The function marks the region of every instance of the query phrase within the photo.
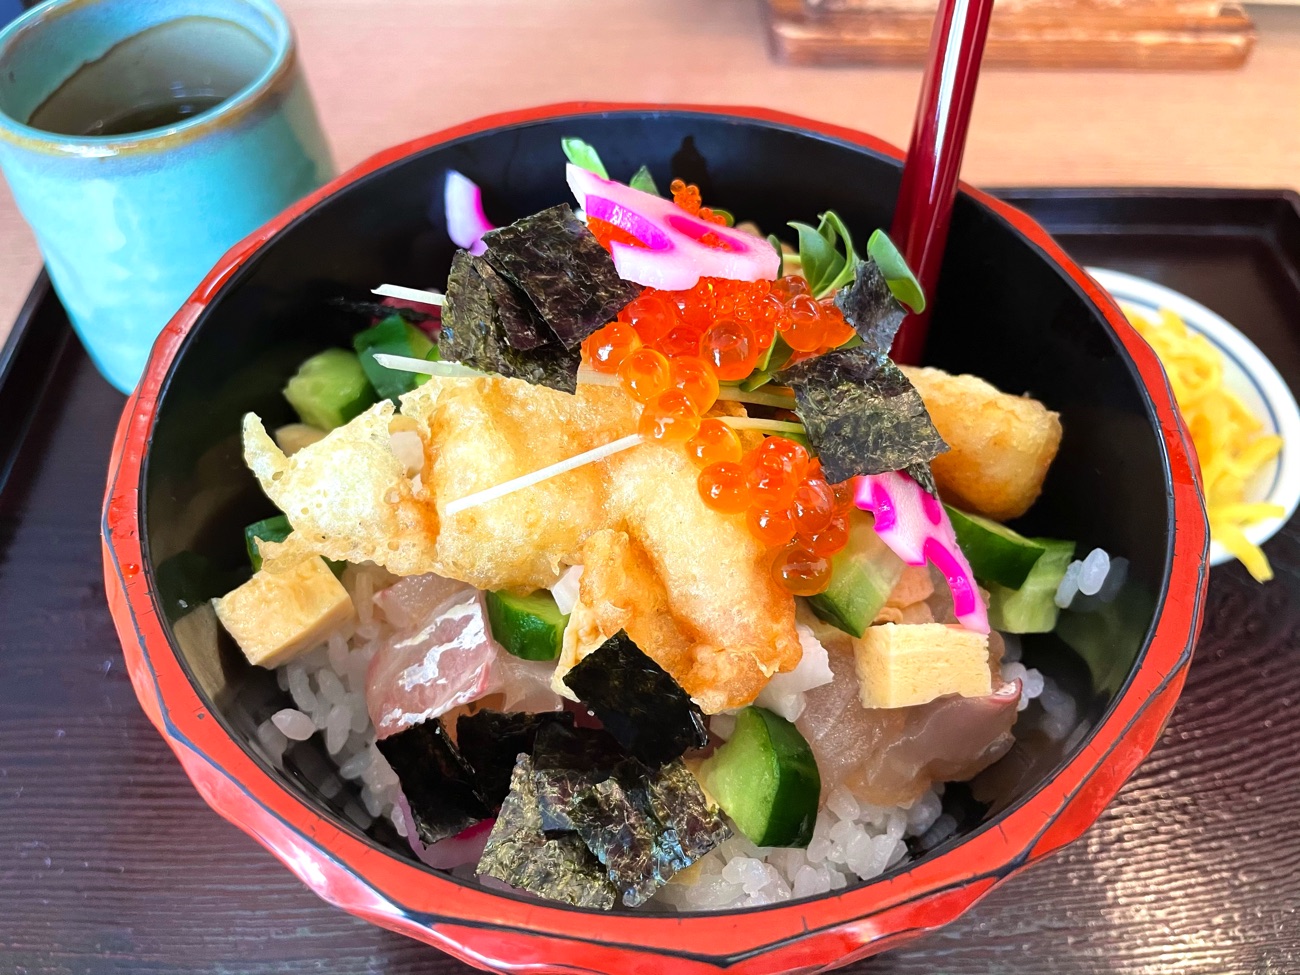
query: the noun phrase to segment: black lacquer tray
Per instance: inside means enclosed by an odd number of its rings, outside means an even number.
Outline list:
[[[106,467],[123,397],[97,376],[43,277],[37,283],[0,357],[0,972],[51,973],[384,973],[407,975],[471,971],[443,954],[361,922],[321,902],[260,848],[207,809],[136,704],[102,592],[99,523]],[[1181,702],[1157,749],[1092,830],[1066,852],[1007,884],[950,927],[906,948],[845,970],[864,974],[1177,972],[1187,975],[1300,971],[1300,522],[1297,518],[1265,547],[1278,578],[1260,587],[1237,565],[1214,569],[1204,633]],[[1294,388],[1300,387],[1300,196],[1275,191],[1036,189],[999,192],[1043,223],[1079,262],[1139,274],[1180,290],[1231,320],[1260,347]]]

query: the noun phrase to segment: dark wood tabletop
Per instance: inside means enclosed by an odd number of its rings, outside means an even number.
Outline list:
[[[212,973],[262,975],[318,972],[445,975],[471,970],[430,948],[364,923],[321,902],[265,851],[206,807],[137,705],[101,591],[99,520],[103,475],[122,398],[99,379],[74,342],[58,360],[47,396],[0,502],[0,973]],[[1267,547],[1278,578],[1261,589],[1238,566],[1214,570],[1206,627],[1181,704],[1155,752],[1093,829],[1060,856],[1008,882],[953,926],[848,971],[878,973],[1176,972],[1186,975],[1300,972],[1300,641],[1300,532],[1294,524]]]

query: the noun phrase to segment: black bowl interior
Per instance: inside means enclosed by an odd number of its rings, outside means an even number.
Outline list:
[[[219,291],[186,340],[162,397],[142,484],[147,563],[178,647],[199,689],[225,727],[260,757],[254,729],[288,701],[269,672],[251,667],[198,605],[247,577],[242,527],[275,512],[241,461],[238,434],[242,415],[252,409],[274,426],[294,419],[279,390],[304,356],[329,345],[346,345],[362,323],[330,302],[338,296],[361,299],[380,281],[440,287],[452,255],[440,204],[445,171],[459,169],[484,187],[487,213],[499,223],[569,200],[560,137],[578,135],[597,146],[614,176],[625,178],[646,162],[662,187],[677,175],[700,185],[705,200],[792,238],[784,223],[835,208],[862,242],[875,227],[887,226],[899,183],[899,164],[886,156],[779,124],[704,114],[627,111],[538,121],[473,135],[420,152],[359,180],[320,204],[269,242]],[[956,205],[926,360],[949,370],[976,373],[1006,390],[1031,393],[1062,414],[1066,437],[1042,498],[1019,527],[1026,533],[1076,539],[1082,553],[1097,545],[1131,560],[1125,596],[1108,606],[1066,614],[1057,634],[1024,639],[1025,662],[1049,675],[1077,704],[1076,720],[1052,736],[1037,705],[1021,713],[1014,751],[965,789],[949,789],[945,800],[963,826],[941,850],[1033,792],[1084,741],[1115,699],[1140,658],[1170,558],[1171,532],[1163,450],[1146,395],[1103,320],[1065,273],[1002,219],[964,194]],[[292,748],[279,775],[307,804],[401,857],[412,857],[404,841],[363,813],[352,786],[340,778],[315,738]]]

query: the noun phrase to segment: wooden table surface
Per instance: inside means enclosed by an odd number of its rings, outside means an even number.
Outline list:
[[[208,811],[135,703],[98,583],[98,508],[111,434],[123,399],[95,377],[83,356],[70,352],[55,369],[52,398],[31,433],[28,464],[0,499],[0,975],[227,973],[231,975],[459,975],[470,970],[438,953],[326,907],[255,843]],[[1291,810],[1300,798],[1300,765],[1270,743],[1300,741],[1296,608],[1300,603],[1300,536],[1294,527],[1270,548],[1280,577],[1264,599],[1239,568],[1217,570],[1203,638],[1183,701],[1155,754],[1082,841],[993,894],[955,926],[853,970],[862,975],[1030,973],[1300,973],[1300,860]],[[384,145],[492,110],[581,97],[761,104],[872,130],[896,142],[905,142],[917,80],[915,71],[784,69],[767,61],[755,4],[741,0],[283,0],[298,27],[308,71],[340,165],[349,165]],[[1300,185],[1300,10],[1257,11],[1261,39],[1251,66],[1239,74],[991,73],[981,87],[965,175],[983,185],[1074,183]],[[6,329],[37,271],[36,249],[7,196],[0,194],[0,334]],[[1249,660],[1233,655],[1243,632],[1249,635]]]
[[[755,0],[281,0],[297,30],[306,70],[340,169],[386,146],[477,116],[516,107],[582,98],[760,105],[864,129],[902,146],[907,142],[920,72],[907,69],[826,69],[785,67],[770,62]],[[980,83],[963,176],[977,185],[1200,185],[1300,187],[1300,9],[1255,9],[1261,35],[1252,59],[1244,71],[1192,73],[989,71]],[[38,252],[7,191],[0,187],[0,340],[5,335],[38,269]]]

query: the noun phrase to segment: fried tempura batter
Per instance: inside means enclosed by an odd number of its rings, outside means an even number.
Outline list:
[[[253,413],[244,417],[244,457],[268,497],[287,515],[295,531],[283,544],[261,544],[268,569],[295,565],[307,556],[320,555],[338,561],[375,562],[402,576],[424,573],[436,559],[437,515],[431,503],[417,499],[401,463],[391,450],[389,426],[395,412],[391,402],[384,401],[287,458]]]
[[[281,546],[265,546],[267,559],[319,553],[329,558],[374,562],[402,576],[432,572],[484,589],[529,591],[552,586],[567,564],[584,564],[581,598],[567,635],[563,670],[622,628],[710,713],[750,703],[773,672],[792,669],[800,658],[792,597],[771,578],[766,550],[747,530],[741,517],[712,511],[697,496],[697,471],[681,448],[647,443],[448,517],[445,504],[635,432],[639,408],[619,387],[580,385],[576,396],[501,377],[434,378],[401,399],[403,415],[415,420],[425,446],[425,465],[418,479],[409,479],[388,443],[392,404],[382,404],[286,459],[253,415],[245,421],[245,456],[269,496],[289,517],[296,531]]]

